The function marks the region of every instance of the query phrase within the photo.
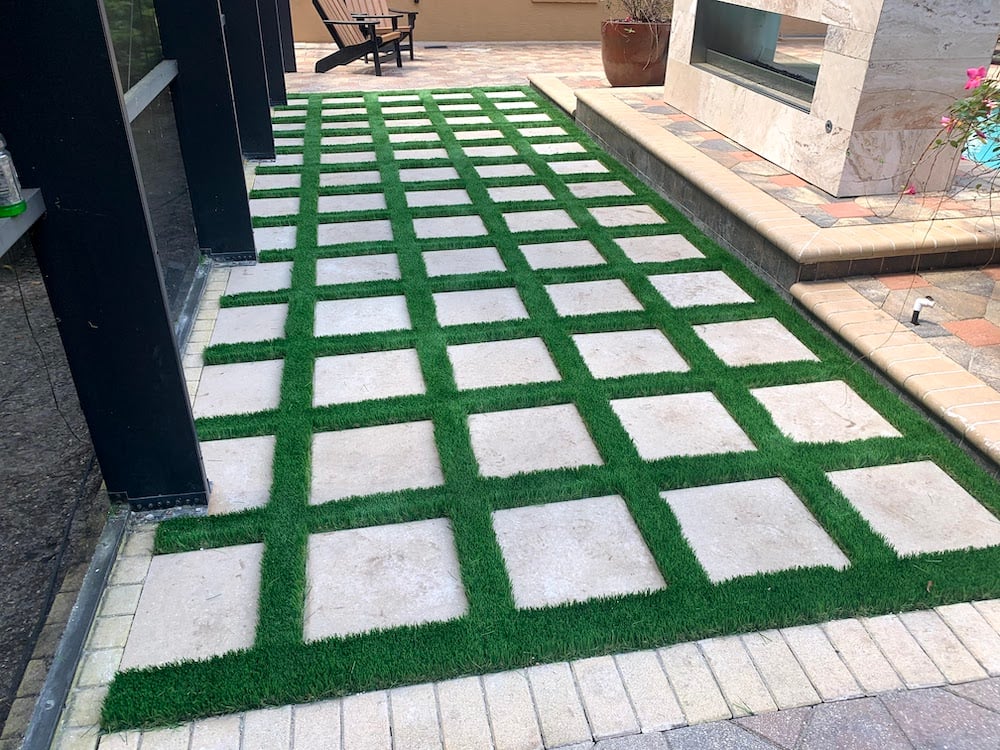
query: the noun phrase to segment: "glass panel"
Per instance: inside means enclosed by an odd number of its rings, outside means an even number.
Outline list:
[[[201,258],[169,89],[159,94],[153,101],[132,123],[132,132],[138,159],[140,172],[151,216],[158,256],[167,294],[168,303],[173,321],[177,321]]]
[[[112,43],[119,71],[123,93],[127,91],[163,59],[163,55],[154,7],[154,0],[103,0],[110,29]]]
[[[798,107],[812,103],[826,29],[822,24],[808,23],[809,38],[790,39],[780,34],[782,29],[796,28],[797,19],[777,13],[728,4],[719,0],[703,0],[698,5],[692,62],[730,80]],[[797,25],[801,27],[806,23],[798,20]]]

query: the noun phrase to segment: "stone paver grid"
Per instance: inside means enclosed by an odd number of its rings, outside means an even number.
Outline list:
[[[608,722],[613,718],[606,715],[599,716],[597,728],[591,721],[588,725],[588,735],[579,741],[584,742],[589,742],[593,739],[599,739],[603,737],[611,737],[615,733],[608,734],[605,730],[600,728],[602,722]],[[372,706],[376,706],[387,705],[386,714],[392,714],[390,708],[395,702],[393,699],[393,693],[387,694],[373,694],[372,699],[365,701]],[[578,681],[576,687],[577,698],[584,713],[585,718],[589,721],[588,706],[587,700]],[[253,741],[248,738],[246,726],[253,727],[255,719],[248,720],[251,714],[247,714],[243,721],[243,731],[242,740],[245,746],[254,746],[248,743]],[[738,702],[734,705],[731,701],[729,704],[729,715],[738,715],[741,711],[745,712],[745,704]],[[966,630],[972,628],[971,632],[966,632],[966,637],[973,640],[977,635],[981,638],[989,639],[988,635],[984,635],[972,626],[967,626]],[[679,675],[676,680],[671,678],[671,670],[668,666],[664,673],[666,676],[668,685],[677,683],[684,684],[683,680]],[[708,646],[708,651],[704,651],[699,658],[708,664],[709,674],[711,674],[711,659],[706,659],[707,654],[712,652],[712,646]],[[619,696],[623,695],[628,696],[627,686],[623,681],[620,694],[613,686],[608,688],[611,692]],[[718,685],[722,686],[721,694],[724,700],[726,697],[723,683],[723,679],[719,674],[715,674],[714,678]],[[488,705],[488,690],[485,686],[487,681],[484,677],[481,681],[483,687],[484,705]],[[110,620],[104,624],[102,633],[111,633],[114,629],[113,624]],[[574,168],[569,166],[573,162],[566,161],[560,163],[568,165],[563,168],[568,174],[574,174]],[[620,701],[611,701],[612,713],[616,710],[620,709],[622,705]],[[583,667],[578,667],[575,663],[570,666],[571,674],[578,674],[580,669],[586,669]],[[688,669],[694,669],[698,671],[699,667],[692,667],[692,663],[689,659],[686,663],[682,661],[683,666]],[[195,735],[209,733],[209,729],[200,729],[196,728]],[[658,656],[662,664],[666,664],[669,659],[665,659],[662,652]],[[201,725],[208,724],[210,728],[222,725],[220,724],[211,724],[212,719],[207,722],[202,722]],[[305,715],[305,707],[296,707],[294,710],[297,715],[301,711]],[[375,708],[370,713],[374,716],[378,715],[382,709]],[[440,712],[440,688],[437,693],[438,697],[438,706],[435,710]],[[619,664],[618,672],[624,679],[624,671]],[[528,679],[530,684],[535,684],[531,682],[532,670],[528,670]],[[637,714],[633,713],[632,723],[638,722]],[[633,706],[632,711],[636,712],[639,710],[634,707],[634,699],[629,705]],[[983,650],[982,653],[985,657],[989,656],[989,650]],[[107,746],[112,746],[113,740],[108,737]],[[500,747],[500,742],[494,738],[494,742],[495,746]],[[391,722],[394,717],[388,716],[385,722]],[[104,642],[98,639],[94,645],[100,645]],[[606,669],[600,673],[606,677],[608,673]],[[647,262],[664,262],[658,258],[656,260]],[[296,731],[299,732],[299,726],[296,722]],[[635,731],[630,728],[625,734]],[[121,584],[125,586],[131,585],[134,586],[137,584]],[[763,680],[760,685],[765,685],[766,680]],[[303,723],[303,731],[308,731]],[[589,168],[580,167],[586,172]],[[956,639],[960,641],[962,640],[956,634]],[[632,258],[638,262],[644,262],[638,260],[638,258]],[[748,653],[752,654],[752,650],[748,648]],[[590,703],[596,705],[596,703],[593,699]],[[423,705],[430,705],[424,700]],[[377,725],[381,720],[376,720]],[[624,724],[629,723],[624,720]],[[106,743],[102,743],[103,748]],[[539,679],[540,684],[543,681]],[[400,734],[401,737],[406,734]],[[239,736],[236,741],[239,742]],[[360,140],[355,142],[361,143]],[[683,700],[679,703],[683,704]],[[539,710],[537,706],[535,710]],[[94,634],[97,635],[97,630]],[[627,716],[627,714],[622,715]]]

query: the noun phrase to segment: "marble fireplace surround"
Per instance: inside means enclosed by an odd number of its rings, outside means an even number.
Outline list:
[[[694,44],[695,21],[699,0],[675,0],[664,101],[836,197],[897,193],[911,184],[920,191],[943,190],[949,186],[957,153],[924,152],[939,134],[941,116],[951,102],[963,94],[966,68],[988,65],[1000,31],[1000,0],[726,0],[730,4],[824,23],[828,28],[813,100],[807,113],[695,66],[698,52]]]

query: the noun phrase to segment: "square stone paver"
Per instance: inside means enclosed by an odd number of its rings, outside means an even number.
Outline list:
[[[322,406],[425,393],[426,390],[417,353],[415,349],[404,349],[330,356],[317,358],[315,362],[313,406]]]
[[[751,389],[752,395],[763,404],[782,433],[793,440],[813,443],[840,442],[877,437],[899,437],[900,433],[841,380]]]
[[[551,155],[573,153],[585,153],[586,149],[583,145],[575,142],[558,142],[554,143],[535,143],[531,144],[532,149],[538,153],[544,155]]]
[[[353,496],[439,486],[444,480],[434,438],[434,426],[430,420],[368,427],[313,434],[311,459],[312,463],[310,503],[317,504]]]
[[[618,238],[613,241],[620,246],[628,258],[636,263],[645,263],[668,262],[690,258],[703,258],[703,254],[683,236],[678,234],[667,234],[642,237],[626,238]]]
[[[398,256],[394,253],[317,259],[316,267],[316,284],[320,286],[363,282],[381,280],[394,280],[400,278]]]
[[[468,420],[472,445],[482,475],[505,477],[527,472],[592,465],[603,465],[603,461],[576,407],[571,404],[557,405],[469,415]]]
[[[450,620],[464,615],[468,608],[450,522],[444,518],[338,531],[310,535],[308,545],[304,639],[308,641],[407,625]]]
[[[700,392],[612,400],[611,405],[644,460],[654,460],[675,456],[687,456],[756,450],[753,443],[712,393]]]
[[[1000,344],[1000,327],[987,319],[967,319],[969,320],[947,321],[942,323],[943,327],[971,346],[976,347],[994,346]]]
[[[301,187],[301,175],[296,173],[288,173],[286,174],[259,174],[255,175],[253,185],[253,190],[292,189]]]
[[[768,318],[738,321],[693,326],[695,332],[715,353],[728,366],[739,366],[794,361],[818,361],[816,356],[776,319]]]
[[[827,476],[872,527],[899,555],[988,547],[1000,544],[1000,521],[932,461],[916,462],[828,472]]]
[[[262,361],[207,366],[203,368],[198,390],[194,400],[193,413],[195,418],[251,413],[277,408],[280,400],[280,387],[284,360],[266,360]]]
[[[400,149],[393,152],[394,157],[398,160],[407,160],[444,159],[448,158],[448,153],[446,149],[442,148],[421,148],[419,149]]]
[[[642,306],[624,283],[618,279],[546,285],[545,288],[559,316],[585,315],[621,311],[643,310]]]
[[[562,127],[556,126],[544,126],[542,127],[534,127],[518,128],[518,133],[527,138],[554,136],[562,136],[567,135],[566,131]]]
[[[665,372],[685,372],[691,369],[660,330],[648,329],[633,331],[616,331],[587,334],[575,334],[572,338],[592,375],[596,378],[612,378],[639,374]]]
[[[249,292],[258,292],[275,291],[289,288],[291,284],[291,277],[293,262],[274,262],[258,263],[252,266],[238,266],[231,268],[225,293],[231,295]]]
[[[507,177],[530,176],[535,174],[533,170],[526,164],[502,164],[500,165],[490,165],[476,166],[475,169],[478,175],[482,178]]]
[[[517,608],[539,608],[601,597],[618,596],[663,589],[666,584],[656,564],[623,500],[617,496],[606,496],[495,511],[492,515],[493,525],[511,582]]]
[[[530,244],[521,244],[519,248],[532,269],[576,267],[599,265],[605,264],[605,259],[591,242],[586,240]]]
[[[664,224],[666,220],[649,205],[627,205],[623,206],[603,207],[593,207],[588,210],[601,226],[612,227],[639,225]]]
[[[212,483],[207,512],[211,515],[236,512],[265,505],[268,501],[273,477],[272,471],[275,442],[275,436],[253,437],[206,441],[201,443],[201,451],[207,478]]]
[[[498,140],[504,137],[502,132],[498,130],[469,130],[465,131],[454,131],[453,134],[457,140],[461,141],[478,140]]]
[[[516,156],[517,152],[515,148],[509,145],[493,145],[491,146],[475,146],[463,147],[463,151],[465,155],[471,158],[491,158]]]
[[[492,201],[499,202],[530,201],[536,201],[555,200],[548,188],[542,185],[531,185],[527,186],[494,187],[486,189]]]
[[[344,135],[340,136],[327,136],[321,137],[321,146],[341,146],[348,145],[369,144],[373,143],[373,137],[370,135]]]
[[[425,127],[433,125],[430,119],[422,118],[387,118],[385,121],[385,128],[402,128]]]
[[[649,280],[672,307],[683,308],[701,305],[729,304],[734,303],[753,303],[753,298],[749,295],[722,271],[709,271],[687,273],[652,275]]]
[[[253,228],[255,246],[258,251],[269,250],[294,249],[296,244],[297,226],[283,226],[279,227]]]
[[[566,211],[558,209],[540,210],[504,213],[503,216],[511,232],[519,232],[566,229],[573,229],[577,226]]]
[[[454,126],[477,125],[487,125],[492,123],[490,116],[452,116],[450,117],[445,117],[445,123]]]
[[[399,173],[401,182],[407,182],[440,181],[447,180],[458,179],[459,175],[457,171],[454,167],[427,167],[423,168],[414,168],[400,169]]]
[[[478,104],[472,103],[465,103],[461,104],[454,104],[440,105],[439,108],[441,112],[466,111],[481,111],[482,107]]]
[[[381,193],[361,193],[355,194],[324,196],[318,196],[317,212],[324,213],[375,210],[386,209],[385,195]]]
[[[635,193],[626,185],[619,181],[601,181],[599,182],[591,182],[571,183],[567,184],[568,189],[572,192],[575,197],[582,199],[602,197],[623,196],[629,196]]]
[[[711,581],[716,583],[736,577],[803,567],[829,566],[839,570],[849,566],[848,559],[793,492],[780,478],[751,481],[674,490],[661,493],[680,523],[682,532]]]
[[[417,207],[463,205],[471,204],[471,200],[466,190],[462,189],[451,189],[447,190],[438,190],[416,191],[406,193],[407,207]]]
[[[549,167],[557,174],[565,175],[570,174],[590,174],[607,173],[609,170],[600,162],[596,160],[573,160],[569,161],[557,161],[549,162]]]
[[[496,248],[490,247],[430,251],[422,253],[428,277],[479,273],[493,271],[504,271],[506,268]]]
[[[528,314],[518,293],[515,288],[492,289],[433,293],[438,321],[442,326],[492,322],[528,318]]]
[[[505,115],[505,118],[511,123],[534,122],[544,122],[551,121],[551,117],[547,114],[543,113],[532,113],[530,114],[517,114]]]
[[[375,170],[366,170],[364,171],[336,172],[332,173],[321,173],[319,177],[319,183],[320,187],[338,187],[342,186],[380,183],[381,179],[380,173]]]
[[[249,200],[250,208],[250,216],[255,217],[279,216],[288,215],[295,215],[299,213],[300,199],[297,197],[290,197],[286,198],[257,198]]]
[[[283,338],[288,306],[282,302],[282,304],[258,305],[224,308],[219,310],[210,341],[210,345],[262,341]]]
[[[314,327],[314,336],[342,335],[383,331],[409,329],[411,324],[405,296],[394,296],[318,301],[316,305]]]
[[[505,110],[528,109],[537,109],[537,104],[529,101],[500,101],[495,103],[497,109]]]
[[[477,215],[468,215],[464,216],[456,216],[412,219],[417,239],[482,236],[487,234],[487,230],[481,218]]]
[[[389,134],[389,143],[421,143],[440,142],[440,137],[437,133],[431,132],[421,132],[417,133],[395,133]]]
[[[138,606],[121,662],[121,670],[163,665],[174,661],[202,659],[253,646],[255,634],[263,544],[258,543],[154,556],[145,579]]]
[[[321,246],[361,242],[391,241],[393,238],[391,222],[387,220],[368,220],[364,221],[348,221],[333,223],[319,223],[317,231],[317,244]]]
[[[449,346],[446,351],[451,362],[457,386],[460,390],[560,380],[560,375],[542,339],[538,338],[527,338]]]
[[[486,98],[503,100],[504,99],[513,99],[526,98],[526,94],[522,91],[514,90],[509,91],[502,91],[488,92],[485,94]]]
[[[304,155],[300,153],[296,154],[292,153],[293,154],[277,154],[274,160],[268,160],[267,166],[293,167],[295,166],[303,166]]]
[[[376,162],[376,154],[372,151],[362,151],[358,152],[324,153],[320,155],[320,164],[341,164],[364,163]]]

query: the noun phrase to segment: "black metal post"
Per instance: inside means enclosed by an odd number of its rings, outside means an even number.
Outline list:
[[[255,159],[274,159],[275,152],[270,113],[270,108],[259,17],[256,1],[220,0],[225,18],[225,36],[242,152],[245,157]]]
[[[235,110],[220,8],[217,0],[157,0],[155,4],[164,56],[178,61],[179,73],[171,87],[178,131],[200,245],[214,257],[226,260],[255,260],[255,254],[236,114]]]
[[[289,0],[276,0],[277,6],[283,57],[284,68],[284,72],[297,72],[294,47],[294,38],[290,6]]]
[[[24,185],[40,187],[48,210],[38,225],[34,244],[72,374],[110,496],[144,508],[207,500],[207,489],[180,359],[169,314],[150,220],[100,0],[70,0],[57,4],[3,1],[0,10],[0,65],[5,69],[0,94],[4,131],[15,153]],[[53,53],[52,39],[59,39],[58,54]]]
[[[260,22],[270,100],[272,105],[283,105],[287,103],[287,95],[284,78],[283,46],[279,21],[278,0],[258,0]]]

